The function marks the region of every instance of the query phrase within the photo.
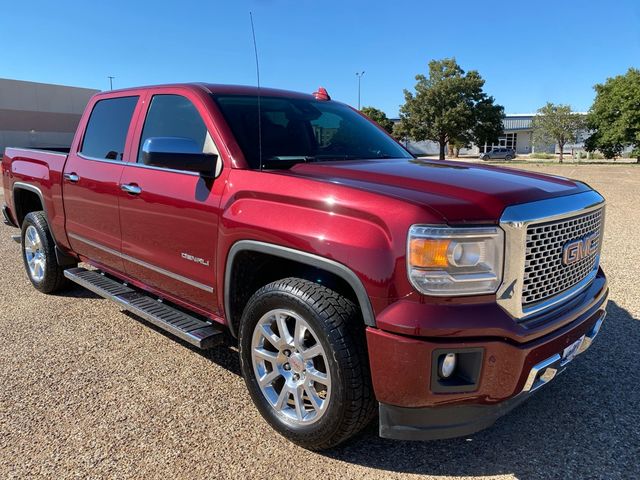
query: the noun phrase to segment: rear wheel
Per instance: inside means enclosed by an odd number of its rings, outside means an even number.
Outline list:
[[[55,250],[55,245],[44,212],[37,211],[27,214],[23,222],[21,240],[23,259],[27,274],[31,282],[36,289],[44,293],[52,293],[67,286],[68,282],[63,273],[64,269],[58,265]]]
[[[509,155],[508,154],[505,158],[506,161],[509,161],[513,159],[513,156]]]
[[[351,437],[369,423],[375,413],[375,402],[372,390],[363,332],[355,304],[330,289],[302,279],[289,278],[274,282],[260,289],[249,301],[244,312],[240,329],[240,348],[242,371],[252,400],[265,419],[280,433],[292,441],[308,449],[317,450],[330,448]]]

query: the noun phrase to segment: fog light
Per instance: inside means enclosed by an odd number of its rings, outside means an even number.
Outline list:
[[[439,374],[442,378],[446,378],[450,377],[453,373],[456,367],[457,355],[454,353],[447,353],[446,355],[442,355],[439,360]]]

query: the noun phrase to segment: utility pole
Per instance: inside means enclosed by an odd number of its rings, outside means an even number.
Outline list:
[[[355,74],[358,78],[358,110],[360,110],[361,104],[361,79],[362,77],[365,73],[365,71],[361,71],[363,72],[356,72],[356,74]]]
[[[114,76],[108,76],[110,84],[110,90],[113,90],[113,79],[116,77]]]

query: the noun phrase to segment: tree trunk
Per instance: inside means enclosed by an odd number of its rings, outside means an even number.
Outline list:
[[[445,160],[446,140],[446,139],[441,137],[439,141],[440,150],[439,153],[439,159],[441,160]]]
[[[559,158],[559,163],[563,163],[563,155],[564,143],[560,144],[559,142],[560,153]]]

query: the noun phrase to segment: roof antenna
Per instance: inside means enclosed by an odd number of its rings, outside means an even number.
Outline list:
[[[254,50],[256,67],[257,83],[257,92],[258,120],[258,131],[259,153],[259,170],[262,171],[262,140],[261,117],[261,106],[260,77],[258,55],[252,12],[250,10],[250,18],[252,33]]]

